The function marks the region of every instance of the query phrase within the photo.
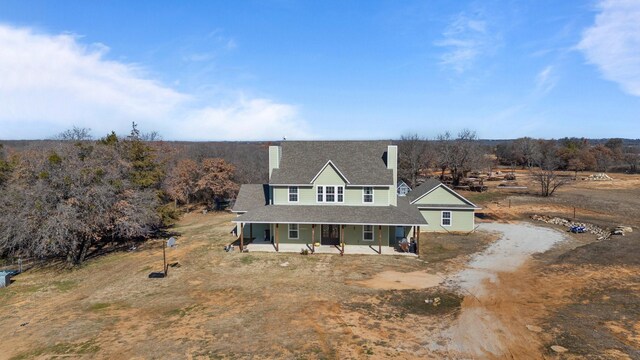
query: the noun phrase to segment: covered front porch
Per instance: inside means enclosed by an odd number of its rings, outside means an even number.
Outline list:
[[[400,243],[404,239],[415,239],[415,253],[419,254],[418,244],[420,231],[420,227],[411,225],[351,224],[341,224],[329,223],[321,224],[299,223],[269,223],[241,222],[237,221],[237,239],[235,243],[241,250],[248,249],[252,251],[299,252],[305,249],[312,253],[359,254],[403,254]]]

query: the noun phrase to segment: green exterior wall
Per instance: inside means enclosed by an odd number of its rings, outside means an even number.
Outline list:
[[[440,186],[416,202],[418,204],[450,204],[469,205],[463,201],[443,187]]]
[[[276,205],[340,205],[363,206],[386,206],[390,205],[390,193],[395,200],[395,187],[374,187],[374,203],[363,203],[363,187],[346,187],[346,184],[339,174],[334,169],[330,164],[319,175],[313,185],[305,186],[298,186],[298,202],[292,204],[288,200],[288,186],[272,186],[273,194],[273,203]],[[344,203],[318,203],[316,198],[317,192],[317,185],[328,185],[345,186]]]
[[[468,232],[473,230],[475,225],[474,222],[474,210],[444,210],[445,211],[451,211],[452,215],[452,219],[451,226],[441,226],[441,214],[443,210],[435,210],[419,210],[427,222],[427,226],[421,226],[421,231],[436,232]]]
[[[253,238],[258,240],[262,240],[264,238],[266,229],[269,229],[270,224],[253,224],[250,228],[250,224],[243,224],[243,237],[246,241],[250,239],[251,231],[253,234]]]
[[[363,241],[363,225],[344,225],[344,240],[346,245],[378,245],[378,236],[380,232],[377,226],[374,226],[374,241]],[[280,243],[306,244],[312,244],[312,224],[299,224],[299,235],[298,239],[290,239],[288,235],[288,224],[279,224],[278,228],[279,240]],[[396,227],[391,227],[391,235],[389,226],[382,226],[382,239],[381,237],[382,246],[389,246],[390,244],[389,238],[393,235],[393,229]],[[315,242],[321,242],[321,225],[317,224],[315,228]],[[276,225],[271,225],[274,230]],[[274,242],[275,240],[275,231],[274,233]]]
[[[392,206],[397,206],[397,176],[398,178],[397,169],[397,164],[398,150],[397,146],[393,145],[389,145],[387,151],[387,168],[392,169],[393,171],[393,191],[388,193],[388,198],[389,204],[394,205]]]
[[[281,150],[279,146],[270,146],[269,149],[269,177],[271,177],[272,171],[274,169],[275,169],[279,168],[280,156],[280,152]]]

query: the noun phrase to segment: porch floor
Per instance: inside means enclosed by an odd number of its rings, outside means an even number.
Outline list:
[[[356,254],[365,255],[379,255],[377,245],[365,246],[367,245],[345,245],[344,255]],[[253,242],[244,246],[250,252],[276,252],[275,245],[267,242]],[[279,252],[292,253],[300,253],[302,249],[308,249],[311,253],[311,244],[301,244],[281,243],[279,246]],[[340,250],[338,246],[325,245],[315,247],[315,253],[320,254],[340,254]],[[386,246],[382,246],[382,255],[418,256],[416,254],[399,252],[392,247]]]

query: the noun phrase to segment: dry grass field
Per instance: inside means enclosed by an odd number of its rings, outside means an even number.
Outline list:
[[[15,277],[15,282],[0,291],[0,331],[6,340],[0,343],[0,359],[44,359],[61,358],[98,359],[233,359],[250,358],[325,359],[396,358],[400,359],[457,358],[449,350],[451,344],[437,340],[462,313],[478,308],[468,294],[458,293],[445,286],[413,286],[412,280],[443,278],[464,268],[471,257],[496,241],[497,234],[480,231],[470,235],[421,235],[422,257],[359,255],[311,255],[263,253],[225,253],[222,248],[231,241],[231,213],[187,213],[173,231],[179,234],[177,248],[167,250],[168,262],[180,264],[169,269],[168,279],[147,279],[149,272],[162,270],[161,241],[150,241],[133,251],[114,253],[94,259],[81,268],[69,270],[55,266],[33,269]],[[573,235],[549,251],[534,256],[516,271],[501,273],[497,282],[486,284],[491,291],[480,306],[496,315],[504,326],[500,340],[507,352],[497,355],[487,352],[483,358],[640,359],[640,226],[640,176],[612,175],[615,181],[606,183],[578,181],[564,188],[553,199],[541,199],[531,192],[503,193],[492,185],[489,193],[464,193],[483,207],[484,221],[519,221],[536,212],[569,217],[576,205],[578,218],[605,226],[624,224],[634,226],[633,234],[599,242],[590,234]],[[381,278],[381,274],[409,274],[406,279]],[[425,306],[425,299],[441,298],[439,307]],[[568,351],[559,354],[550,349],[556,344]]]

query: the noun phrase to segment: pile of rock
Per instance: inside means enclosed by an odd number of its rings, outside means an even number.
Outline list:
[[[593,174],[587,177],[583,178],[583,180],[598,181],[611,181],[613,180],[611,177],[604,173],[600,173],[596,174]]]
[[[558,217],[553,217],[545,215],[534,215],[530,216],[533,220],[540,221],[551,224],[564,226],[568,228],[575,227],[584,227],[586,231],[595,235],[598,237],[598,240],[603,240],[608,238],[614,233],[604,229],[592,224],[579,222],[575,222],[570,220]]]

